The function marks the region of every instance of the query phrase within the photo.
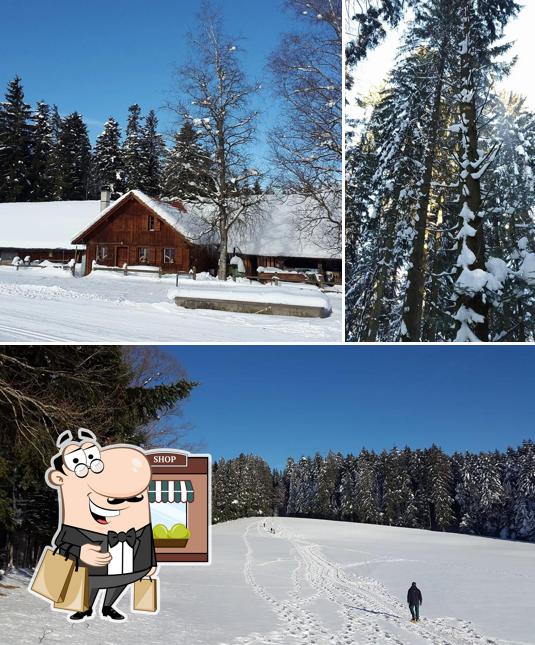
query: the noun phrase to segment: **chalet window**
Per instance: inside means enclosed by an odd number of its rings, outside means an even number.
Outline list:
[[[161,224],[159,219],[153,215],[148,215],[147,218],[147,227],[149,231],[160,231],[161,226],[159,225]]]
[[[109,251],[107,246],[99,245],[97,247],[97,261],[102,261],[106,260],[109,256]]]
[[[140,264],[147,264],[149,261],[149,251],[147,247],[139,247],[138,250],[138,260]]]
[[[164,264],[175,264],[176,262],[176,249],[174,248],[165,248],[163,251],[163,260]]]

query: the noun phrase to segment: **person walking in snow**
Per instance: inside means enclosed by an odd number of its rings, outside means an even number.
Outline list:
[[[419,622],[419,609],[422,602],[422,596],[421,592],[417,586],[416,582],[412,582],[412,584],[407,593],[407,603],[408,603],[412,618],[411,622]]]

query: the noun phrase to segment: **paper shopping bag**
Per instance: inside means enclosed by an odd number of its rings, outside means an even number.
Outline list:
[[[55,602],[62,600],[66,589],[74,570],[75,565],[74,561],[65,556],[59,554],[50,547],[46,547],[44,555],[41,559],[36,573],[30,589],[36,593],[46,598]]]
[[[134,610],[139,611],[156,612],[158,607],[157,579],[140,579],[134,583]]]
[[[65,591],[63,599],[54,603],[54,608],[78,612],[83,612],[89,610],[89,594],[88,571],[87,567],[80,566],[72,572],[71,576]]]

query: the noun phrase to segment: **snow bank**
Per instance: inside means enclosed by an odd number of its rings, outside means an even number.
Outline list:
[[[168,291],[167,297],[172,300],[176,297],[188,297],[201,299],[234,300],[245,302],[251,302],[296,305],[323,308],[331,310],[330,300],[314,286],[315,291],[280,286],[276,287],[270,285],[262,286],[222,282],[218,284],[210,284],[206,285],[195,283],[182,284],[178,289],[174,288]]]
[[[167,298],[168,290],[175,287],[175,275],[169,275],[159,279],[150,274],[133,274],[126,277],[122,273],[96,272],[84,278],[73,278],[69,272],[55,269],[21,269],[17,272],[12,266],[2,266],[0,270],[0,342],[60,342],[64,343],[105,342],[179,343],[184,342],[340,342],[343,336],[343,296],[338,293],[328,294],[333,313],[327,318],[295,318],[287,316],[267,316],[216,311],[188,310],[178,307]],[[180,278],[179,287],[202,284],[217,289],[226,284],[204,273],[204,280],[192,281],[189,277]],[[315,286],[300,285],[295,291],[322,294]],[[228,282],[231,288],[238,289],[249,281]]]

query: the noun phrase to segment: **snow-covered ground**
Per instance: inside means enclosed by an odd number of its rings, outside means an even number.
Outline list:
[[[168,296],[175,286],[175,276],[166,276],[161,279],[151,276],[112,274],[103,271],[81,278],[57,269],[23,269],[16,271],[12,266],[2,266],[0,270],[0,341],[7,342],[286,342],[333,342],[342,340],[343,297],[341,293],[330,293],[325,295],[332,307],[332,315],[324,319],[232,313],[204,310],[189,310],[177,307]],[[295,304],[307,304],[312,294],[317,299],[321,294],[314,285],[276,287],[258,285],[257,290],[263,294],[270,290],[275,293],[295,294]],[[184,292],[193,287],[200,288],[204,281],[183,279],[179,284],[180,290]],[[249,284],[237,282],[223,286],[235,291],[242,285],[250,291]],[[215,280],[211,285],[221,287]]]
[[[130,615],[128,590],[117,606],[130,616],[126,623],[114,624],[96,617],[82,623],[70,624],[63,615],[50,611],[46,602],[27,593],[24,577],[9,577],[6,582],[19,588],[0,591],[0,625],[3,644],[64,643],[186,643],[190,645],[336,645],[365,644],[506,645],[535,643],[535,616],[533,610],[533,592],[535,580],[535,545],[444,533],[314,520],[268,518],[238,520],[213,527],[213,564],[209,567],[162,567],[160,571],[161,589],[161,609],[159,615]],[[406,590],[414,579],[423,592],[422,622],[413,625],[405,602]]]

